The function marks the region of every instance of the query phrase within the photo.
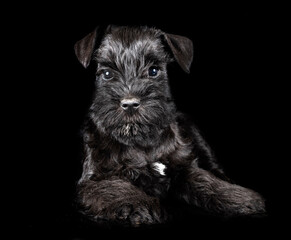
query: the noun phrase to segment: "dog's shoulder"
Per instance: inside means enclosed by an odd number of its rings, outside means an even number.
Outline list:
[[[176,123],[178,127],[179,135],[184,139],[187,141],[191,140],[192,144],[196,146],[201,144],[202,142],[204,146],[208,144],[205,141],[203,134],[199,128],[196,124],[192,116],[189,115],[184,113],[178,112],[176,115]]]
[[[198,128],[194,122],[193,118],[189,115],[181,112],[177,112],[175,120],[176,120],[177,125],[179,129],[179,131],[184,138],[190,134],[191,136],[193,133],[198,131]]]

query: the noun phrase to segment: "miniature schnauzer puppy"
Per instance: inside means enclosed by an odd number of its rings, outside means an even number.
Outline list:
[[[167,199],[171,198],[186,203],[191,207],[200,208],[207,212],[223,216],[235,216],[259,214],[265,212],[264,199],[254,191],[232,183],[224,174],[223,170],[217,162],[210,148],[197,129],[185,115],[177,111],[171,95],[167,73],[167,67],[169,63],[175,61],[185,72],[189,73],[193,55],[193,48],[192,41],[185,37],[166,33],[158,29],[146,27],[109,26],[105,28],[97,28],[75,44],[75,52],[78,59],[86,69],[91,61],[95,60],[97,64],[96,79],[96,89],[93,101],[83,127],[84,156],[83,171],[77,187],[78,199],[83,213],[97,221],[101,220],[116,221],[134,225],[162,223],[168,218],[163,203]]]

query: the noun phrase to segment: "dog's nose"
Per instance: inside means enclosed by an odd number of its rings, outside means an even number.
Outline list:
[[[127,99],[123,99],[121,102],[121,107],[125,110],[130,110],[128,111],[138,109],[140,106],[140,100],[136,98],[125,98]]]

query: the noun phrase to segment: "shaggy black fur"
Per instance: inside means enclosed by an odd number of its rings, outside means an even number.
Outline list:
[[[78,191],[79,201],[84,213],[92,218],[126,222],[134,225],[160,223],[167,219],[167,214],[162,204],[164,200],[170,197],[196,207],[200,207],[210,212],[224,216],[231,216],[257,214],[265,211],[264,200],[258,193],[230,182],[217,162],[211,150],[200,134],[196,127],[182,114],[177,112],[169,88],[167,73],[167,64],[175,60],[185,72],[189,72],[193,54],[192,41],[185,37],[165,33],[160,30],[146,27],[109,27],[103,30],[97,29],[75,44],[76,55],[84,67],[88,66],[93,58],[97,62],[96,85],[96,93],[83,129],[83,136],[85,152],[85,157],[83,165],[83,173],[78,183]]]

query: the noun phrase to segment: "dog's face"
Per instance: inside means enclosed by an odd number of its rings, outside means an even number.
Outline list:
[[[92,58],[96,60],[97,64],[96,79],[96,91],[95,98],[91,106],[90,111],[91,117],[95,122],[98,128],[105,134],[113,136],[116,140],[128,145],[136,145],[147,146],[155,144],[158,137],[167,126],[172,122],[175,111],[175,107],[170,94],[167,73],[167,65],[174,57],[184,70],[188,72],[191,63],[193,54],[192,43],[189,39],[174,35],[168,35],[159,30],[145,27],[138,28],[120,27],[109,27],[102,36],[101,40],[96,49],[97,30],[75,44],[76,53],[81,63],[87,68]]]

